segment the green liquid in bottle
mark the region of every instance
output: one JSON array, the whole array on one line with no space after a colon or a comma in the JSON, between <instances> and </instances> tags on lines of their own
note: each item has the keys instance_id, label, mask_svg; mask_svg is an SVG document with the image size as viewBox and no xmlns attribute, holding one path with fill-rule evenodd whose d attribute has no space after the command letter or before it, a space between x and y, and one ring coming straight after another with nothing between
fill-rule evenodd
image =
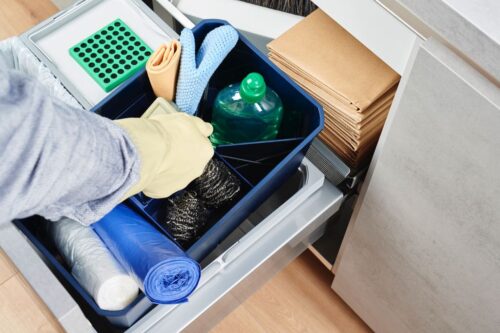
<instances>
[{"instance_id":1,"label":"green liquid in bottle","mask_svg":"<svg viewBox=\"0 0 500 333\"><path fill-rule=\"evenodd\" d=\"M232 84L220 91L215 100L212 112L212 124L214 128L214 132L210 138L212 143L215 145L272 140L276 138L281 124L283 113L283 105L278 95L271 89L267 87L262 76L257 73L251 73L240 83Z\"/></svg>"}]
</instances>

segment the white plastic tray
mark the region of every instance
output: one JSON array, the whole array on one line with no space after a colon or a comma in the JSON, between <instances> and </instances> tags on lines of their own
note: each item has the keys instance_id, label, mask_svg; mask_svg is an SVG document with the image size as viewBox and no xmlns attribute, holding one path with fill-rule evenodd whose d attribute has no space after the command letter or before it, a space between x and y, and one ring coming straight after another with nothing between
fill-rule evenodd
<instances>
[{"instance_id":1,"label":"white plastic tray","mask_svg":"<svg viewBox=\"0 0 500 333\"><path fill-rule=\"evenodd\" d=\"M155 49L162 43L178 37L176 33L153 13L148 7L138 0L84 0L50 18L23 35L24 42L53 72L82 104L86 108L90 108L108 95L82 68L69 54L69 48L117 18L121 18L150 48Z\"/></svg>"}]
</instances>

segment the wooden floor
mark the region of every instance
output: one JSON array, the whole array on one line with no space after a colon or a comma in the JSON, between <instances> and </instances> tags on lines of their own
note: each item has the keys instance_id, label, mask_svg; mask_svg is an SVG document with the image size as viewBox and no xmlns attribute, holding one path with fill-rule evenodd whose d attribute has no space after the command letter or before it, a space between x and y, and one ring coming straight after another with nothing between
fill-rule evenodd
<instances>
[{"instance_id":1,"label":"wooden floor","mask_svg":"<svg viewBox=\"0 0 500 333\"><path fill-rule=\"evenodd\" d=\"M57 8L50 0L0 0L0 40L15 35L25 31L37 23L57 12Z\"/></svg>"},{"instance_id":2,"label":"wooden floor","mask_svg":"<svg viewBox=\"0 0 500 333\"><path fill-rule=\"evenodd\" d=\"M216 333L292 332L312 332L316 333L329 332L345 332L354 333L371 331L330 288L332 274L322 266L311 253L306 252L282 271L233 312L212 331ZM61 332L62 329L49 311L0 249L0 333L45 332ZM56 7L48 0L0 0L0 40L10 36L19 34L57 11Z\"/></svg>"},{"instance_id":3,"label":"wooden floor","mask_svg":"<svg viewBox=\"0 0 500 333\"><path fill-rule=\"evenodd\" d=\"M361 320L339 297L330 287L333 276L310 251L306 251L247 300L227 317L214 329L211 333L227 333L282 332L296 332L327 333L346 332L353 333L370 332L370 330Z\"/></svg>"},{"instance_id":4,"label":"wooden floor","mask_svg":"<svg viewBox=\"0 0 500 333\"><path fill-rule=\"evenodd\" d=\"M0 248L0 333L49 332L64 332L57 321L15 267L2 250Z\"/></svg>"}]
</instances>

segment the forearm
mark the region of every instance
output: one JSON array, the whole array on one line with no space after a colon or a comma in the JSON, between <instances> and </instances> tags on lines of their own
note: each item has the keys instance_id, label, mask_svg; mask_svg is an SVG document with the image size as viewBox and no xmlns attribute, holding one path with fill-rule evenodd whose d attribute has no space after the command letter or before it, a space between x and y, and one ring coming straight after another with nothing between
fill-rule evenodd
<instances>
[{"instance_id":1,"label":"forearm","mask_svg":"<svg viewBox=\"0 0 500 333\"><path fill-rule=\"evenodd\" d=\"M62 103L49 98L42 87L31 79L12 71L0 73L0 148L0 222L37 214L53 220L66 216L86 224L94 222L116 205L127 191L139 178L139 163L136 150L125 132L111 121L86 111L73 109Z\"/></svg>"}]
</instances>

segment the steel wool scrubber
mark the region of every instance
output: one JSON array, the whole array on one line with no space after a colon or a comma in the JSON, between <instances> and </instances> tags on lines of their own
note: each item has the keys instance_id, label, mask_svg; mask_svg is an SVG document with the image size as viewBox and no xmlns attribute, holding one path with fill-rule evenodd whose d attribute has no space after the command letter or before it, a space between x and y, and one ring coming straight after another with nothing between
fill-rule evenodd
<instances>
[{"instance_id":1,"label":"steel wool scrubber","mask_svg":"<svg viewBox=\"0 0 500 333\"><path fill-rule=\"evenodd\" d=\"M188 246L199 237L206 230L210 212L209 208L218 208L229 202L236 197L240 190L240 182L222 162L213 158L207 166L203 174L191 183L182 195L169 199L166 209L167 211L164 221L164 225L175 239L184 247Z\"/></svg>"},{"instance_id":2,"label":"steel wool scrubber","mask_svg":"<svg viewBox=\"0 0 500 333\"><path fill-rule=\"evenodd\" d=\"M237 195L240 190L240 181L227 167L224 163L216 159L212 159L208 164L203 173L200 177L196 179L189 185L188 189L197 193L198 197L209 207L213 208L217 208L232 200Z\"/></svg>"},{"instance_id":3,"label":"steel wool scrubber","mask_svg":"<svg viewBox=\"0 0 500 333\"><path fill-rule=\"evenodd\" d=\"M197 196L196 192L186 191L184 193L176 197L168 199L166 208L167 212L163 223L169 232L181 246L186 247L193 241L199 237L202 230L204 229L209 217L209 211L201 200Z\"/></svg>"}]
</instances>

